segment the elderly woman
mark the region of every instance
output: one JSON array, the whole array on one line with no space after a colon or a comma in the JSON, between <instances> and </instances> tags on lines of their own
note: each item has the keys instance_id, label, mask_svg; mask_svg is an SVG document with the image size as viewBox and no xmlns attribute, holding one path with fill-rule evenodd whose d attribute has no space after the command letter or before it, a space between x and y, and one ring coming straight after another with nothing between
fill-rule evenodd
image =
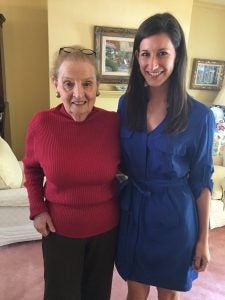
<instances>
[{"instance_id":1,"label":"elderly woman","mask_svg":"<svg viewBox=\"0 0 225 300\"><path fill-rule=\"evenodd\" d=\"M56 91L56 97L63 99L61 104L49 110L37 113L32 119L29 125L27 135L24 162L26 181L30 204L30 217L34 222L35 229L43 235L42 242L45 284L44 299L53 300L74 299L91 300L109 300L110 296L113 270L118 218L118 209L115 197L118 183L116 177L120 157L119 146L119 118L116 112L109 112L94 106L98 94L99 78L96 65L95 51L79 46L61 48L54 62L52 73L52 78Z\"/></svg>"}]
</instances>

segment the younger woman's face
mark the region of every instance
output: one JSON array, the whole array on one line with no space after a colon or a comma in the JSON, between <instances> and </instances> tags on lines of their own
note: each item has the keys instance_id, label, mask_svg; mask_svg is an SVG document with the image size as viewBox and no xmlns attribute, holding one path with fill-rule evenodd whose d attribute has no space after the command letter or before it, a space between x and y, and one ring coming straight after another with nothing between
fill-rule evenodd
<instances>
[{"instance_id":1,"label":"younger woman's face","mask_svg":"<svg viewBox=\"0 0 225 300\"><path fill-rule=\"evenodd\" d=\"M63 102L64 107L68 114L70 114L75 121L84 121L92 110L95 104L96 96L98 85L96 77L96 71L93 65L87 61L81 60L65 60L61 65L58 71L58 77L55 82L55 86L60 95Z\"/></svg>"},{"instance_id":2,"label":"younger woman's face","mask_svg":"<svg viewBox=\"0 0 225 300\"><path fill-rule=\"evenodd\" d=\"M169 78L173 71L176 57L176 52L172 42L168 35L165 33L160 33L143 39L140 44L140 48L136 55L139 63L141 73L145 79L146 83L153 88L162 86L168 83Z\"/></svg>"}]
</instances>

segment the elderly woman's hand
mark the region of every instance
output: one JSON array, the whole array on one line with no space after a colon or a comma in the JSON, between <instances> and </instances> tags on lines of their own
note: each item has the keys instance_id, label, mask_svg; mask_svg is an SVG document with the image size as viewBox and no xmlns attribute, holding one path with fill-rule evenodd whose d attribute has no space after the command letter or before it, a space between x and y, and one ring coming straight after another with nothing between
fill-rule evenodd
<instances>
[{"instance_id":1,"label":"elderly woman's hand","mask_svg":"<svg viewBox=\"0 0 225 300\"><path fill-rule=\"evenodd\" d=\"M45 237L49 234L50 230L51 232L55 232L55 229L50 216L47 212L43 212L41 213L35 217L33 222L34 224L35 229Z\"/></svg>"}]
</instances>

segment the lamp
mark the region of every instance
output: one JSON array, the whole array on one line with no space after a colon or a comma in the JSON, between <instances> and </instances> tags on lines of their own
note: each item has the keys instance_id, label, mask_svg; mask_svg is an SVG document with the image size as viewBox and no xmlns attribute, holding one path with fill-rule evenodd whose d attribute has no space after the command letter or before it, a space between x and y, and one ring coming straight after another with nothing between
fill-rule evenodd
<instances>
[{"instance_id":1,"label":"lamp","mask_svg":"<svg viewBox=\"0 0 225 300\"><path fill-rule=\"evenodd\" d=\"M225 85L224 85L219 92L216 97L214 101L213 100L213 105L225 106Z\"/></svg>"}]
</instances>

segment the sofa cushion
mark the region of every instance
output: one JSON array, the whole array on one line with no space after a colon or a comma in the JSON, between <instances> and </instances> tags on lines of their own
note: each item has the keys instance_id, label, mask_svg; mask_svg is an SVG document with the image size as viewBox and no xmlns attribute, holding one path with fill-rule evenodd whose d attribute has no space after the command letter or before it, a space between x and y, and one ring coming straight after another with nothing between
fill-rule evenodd
<instances>
[{"instance_id":1,"label":"sofa cushion","mask_svg":"<svg viewBox=\"0 0 225 300\"><path fill-rule=\"evenodd\" d=\"M23 179L23 173L19 163L17 159L12 150L8 144L4 139L0 137L0 176L5 185L6 186L10 188L17 188L21 187Z\"/></svg>"},{"instance_id":2,"label":"sofa cushion","mask_svg":"<svg viewBox=\"0 0 225 300\"><path fill-rule=\"evenodd\" d=\"M23 188L13 189L6 189L1 191L0 194L0 208L3 207L14 207L29 206L29 203L27 191L25 187L21 187Z\"/></svg>"},{"instance_id":3,"label":"sofa cushion","mask_svg":"<svg viewBox=\"0 0 225 300\"><path fill-rule=\"evenodd\" d=\"M225 226L225 215L224 204L222 201L216 200L211 202L210 217L210 229L212 229L218 227Z\"/></svg>"}]
</instances>

